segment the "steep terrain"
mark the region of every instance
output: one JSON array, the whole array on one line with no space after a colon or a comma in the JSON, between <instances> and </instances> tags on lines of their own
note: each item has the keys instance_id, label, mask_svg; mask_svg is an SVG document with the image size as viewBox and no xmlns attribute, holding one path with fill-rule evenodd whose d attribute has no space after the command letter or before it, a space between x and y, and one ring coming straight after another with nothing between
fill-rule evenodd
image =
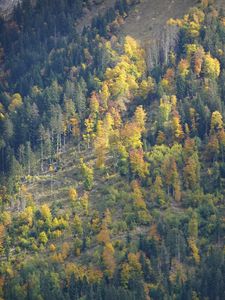
<instances>
[{"instance_id":1,"label":"steep terrain","mask_svg":"<svg viewBox=\"0 0 225 300\"><path fill-rule=\"evenodd\" d=\"M20 0L0 0L0 15L4 16L8 16L12 12L13 8L18 2Z\"/></svg>"},{"instance_id":2,"label":"steep terrain","mask_svg":"<svg viewBox=\"0 0 225 300\"><path fill-rule=\"evenodd\" d=\"M29 0L18 7L11 19L0 23L0 218L0 300L173 300L225 299L224 239L225 233L225 109L225 15L205 0L200 4L193 1L126 1L97 1L65 0L38 1L36 6L29 5Z\"/></svg>"},{"instance_id":3,"label":"steep terrain","mask_svg":"<svg viewBox=\"0 0 225 300\"><path fill-rule=\"evenodd\" d=\"M144 43L150 40L159 39L162 35L163 31L165 31L167 21L171 18L178 18L183 16L193 6L199 1L193 0L188 0L184 1L180 0L157 0L159 1L151 0L144 0L133 9L122 28L123 35L130 35Z\"/></svg>"},{"instance_id":4,"label":"steep terrain","mask_svg":"<svg viewBox=\"0 0 225 300\"><path fill-rule=\"evenodd\" d=\"M104 1L99 1L99 3L97 5L93 0L92 2L89 9L85 9L84 11L84 15L77 23L77 30L78 32L82 32L84 26L89 27L91 26L92 20L100 15L102 15L108 10L106 9L112 8L114 7L116 0L102 0Z\"/></svg>"}]
</instances>

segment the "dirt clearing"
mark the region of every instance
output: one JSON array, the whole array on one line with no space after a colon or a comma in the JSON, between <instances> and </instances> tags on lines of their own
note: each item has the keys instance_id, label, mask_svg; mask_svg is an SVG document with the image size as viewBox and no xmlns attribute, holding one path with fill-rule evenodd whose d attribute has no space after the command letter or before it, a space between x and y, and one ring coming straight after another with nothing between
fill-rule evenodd
<instances>
[{"instance_id":1,"label":"dirt clearing","mask_svg":"<svg viewBox=\"0 0 225 300\"><path fill-rule=\"evenodd\" d=\"M142 42L149 40L156 39L160 37L163 30L165 29L166 23L169 18L174 18L181 17L187 12L189 8L197 4L198 1L194 0L157 0L144 0L133 9L122 28L122 35L130 35Z\"/></svg>"}]
</instances>

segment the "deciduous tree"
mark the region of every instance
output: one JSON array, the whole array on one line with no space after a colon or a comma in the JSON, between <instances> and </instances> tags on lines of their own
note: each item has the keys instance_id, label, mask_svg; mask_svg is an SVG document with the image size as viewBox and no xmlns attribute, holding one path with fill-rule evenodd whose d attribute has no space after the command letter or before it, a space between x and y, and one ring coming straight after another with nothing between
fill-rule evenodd
<instances>
[{"instance_id":1,"label":"deciduous tree","mask_svg":"<svg viewBox=\"0 0 225 300\"><path fill-rule=\"evenodd\" d=\"M144 153L142 149L141 148L139 149L135 149L130 151L129 154L131 169L134 174L139 176L140 178L144 179L148 174L149 173L148 168L148 164L144 159Z\"/></svg>"},{"instance_id":2,"label":"deciduous tree","mask_svg":"<svg viewBox=\"0 0 225 300\"><path fill-rule=\"evenodd\" d=\"M94 176L94 172L92 168L87 166L87 163L86 165L81 157L80 161L80 165L81 171L84 181L84 185L87 190L88 190L92 189L93 185Z\"/></svg>"}]
</instances>

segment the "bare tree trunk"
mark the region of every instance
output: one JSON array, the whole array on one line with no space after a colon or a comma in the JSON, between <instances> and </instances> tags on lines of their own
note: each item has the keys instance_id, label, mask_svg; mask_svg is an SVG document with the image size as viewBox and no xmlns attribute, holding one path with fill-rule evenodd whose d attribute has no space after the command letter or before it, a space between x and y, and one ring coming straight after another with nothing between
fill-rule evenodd
<instances>
[{"instance_id":1,"label":"bare tree trunk","mask_svg":"<svg viewBox=\"0 0 225 300\"><path fill-rule=\"evenodd\" d=\"M62 152L62 136L60 132L59 137L59 151Z\"/></svg>"},{"instance_id":2,"label":"bare tree trunk","mask_svg":"<svg viewBox=\"0 0 225 300\"><path fill-rule=\"evenodd\" d=\"M172 49L176 46L178 33L178 28L174 26L166 26L163 31L160 37L159 37L155 39L146 41L144 46L146 53L146 57L148 69L150 70L157 66L158 64L164 65L168 64L169 60L169 54Z\"/></svg>"},{"instance_id":3,"label":"bare tree trunk","mask_svg":"<svg viewBox=\"0 0 225 300\"><path fill-rule=\"evenodd\" d=\"M66 148L66 135L64 132L63 137L63 152L65 152Z\"/></svg>"},{"instance_id":4,"label":"bare tree trunk","mask_svg":"<svg viewBox=\"0 0 225 300\"><path fill-rule=\"evenodd\" d=\"M41 170L42 174L44 170L43 161L43 142L41 139Z\"/></svg>"}]
</instances>

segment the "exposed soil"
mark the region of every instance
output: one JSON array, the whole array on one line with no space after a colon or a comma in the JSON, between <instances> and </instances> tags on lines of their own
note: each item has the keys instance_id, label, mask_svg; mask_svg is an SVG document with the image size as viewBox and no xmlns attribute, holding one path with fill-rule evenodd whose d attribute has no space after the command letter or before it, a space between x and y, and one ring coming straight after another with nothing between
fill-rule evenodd
<instances>
[{"instance_id":1,"label":"exposed soil","mask_svg":"<svg viewBox=\"0 0 225 300\"><path fill-rule=\"evenodd\" d=\"M139 41L144 42L157 39L161 37L163 32L166 28L166 23L168 19L173 18L178 18L183 16L192 7L198 5L199 0L141 0L141 3L136 6L129 15L125 23L122 28L122 35L130 35ZM215 4L219 7L225 7L225 0L215 0Z\"/></svg>"},{"instance_id":2,"label":"exposed soil","mask_svg":"<svg viewBox=\"0 0 225 300\"><path fill-rule=\"evenodd\" d=\"M156 39L160 37L163 30L165 30L166 23L169 18L174 18L181 17L187 12L189 8L197 4L198 0L157 0L143 0L140 4L135 7L129 15L122 29L122 33L125 35L130 35L134 37L134 38L143 42L150 39Z\"/></svg>"}]
</instances>

